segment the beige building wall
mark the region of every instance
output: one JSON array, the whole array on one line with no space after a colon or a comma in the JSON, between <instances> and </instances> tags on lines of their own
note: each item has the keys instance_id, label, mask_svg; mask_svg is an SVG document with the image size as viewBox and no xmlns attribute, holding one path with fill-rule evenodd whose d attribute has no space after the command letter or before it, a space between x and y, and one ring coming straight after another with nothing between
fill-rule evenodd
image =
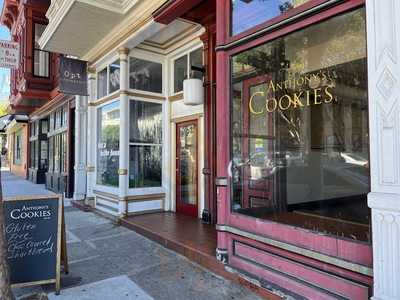
<instances>
[{"instance_id":1,"label":"beige building wall","mask_svg":"<svg viewBox=\"0 0 400 300\"><path fill-rule=\"evenodd\" d=\"M16 123L7 129L8 151L8 155L9 165L11 173L22 177L27 178L28 160L28 128L27 124ZM16 148L16 136L20 133L21 135L21 158L18 163L16 160L15 154Z\"/></svg>"}]
</instances>

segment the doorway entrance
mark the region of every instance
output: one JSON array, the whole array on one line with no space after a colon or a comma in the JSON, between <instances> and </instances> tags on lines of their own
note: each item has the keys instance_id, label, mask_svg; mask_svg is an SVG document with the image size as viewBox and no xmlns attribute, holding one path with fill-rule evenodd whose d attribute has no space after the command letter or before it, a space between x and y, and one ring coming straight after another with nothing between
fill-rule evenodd
<instances>
[{"instance_id":1,"label":"doorway entrance","mask_svg":"<svg viewBox=\"0 0 400 300\"><path fill-rule=\"evenodd\" d=\"M177 213L181 213L189 216L198 217L198 120L192 120L190 121L182 122L176 124L176 209Z\"/></svg>"}]
</instances>

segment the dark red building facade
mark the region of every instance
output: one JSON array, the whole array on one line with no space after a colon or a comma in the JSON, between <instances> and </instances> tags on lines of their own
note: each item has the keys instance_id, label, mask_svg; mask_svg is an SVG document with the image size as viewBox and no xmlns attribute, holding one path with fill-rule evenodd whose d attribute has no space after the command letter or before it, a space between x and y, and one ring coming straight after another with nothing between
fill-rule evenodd
<instances>
[{"instance_id":1,"label":"dark red building facade","mask_svg":"<svg viewBox=\"0 0 400 300\"><path fill-rule=\"evenodd\" d=\"M204 53L206 69L206 140L211 141L207 149L205 174L209 175L207 182L208 210L218 230L217 257L232 269L255 281L264 288L311 299L367 299L372 293L372 273L371 214L367 204L367 195L370 190L366 30L365 4L363 0L337 1L322 0L284 1L186 1L169 1L154 14L156 21L167 24L179 16L201 24L206 28Z\"/></svg>"}]
</instances>

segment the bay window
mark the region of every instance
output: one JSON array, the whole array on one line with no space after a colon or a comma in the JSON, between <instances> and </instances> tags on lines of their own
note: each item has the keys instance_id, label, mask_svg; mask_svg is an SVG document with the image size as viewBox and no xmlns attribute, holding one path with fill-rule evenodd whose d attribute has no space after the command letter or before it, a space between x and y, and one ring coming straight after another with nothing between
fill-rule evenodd
<instances>
[{"instance_id":1,"label":"bay window","mask_svg":"<svg viewBox=\"0 0 400 300\"><path fill-rule=\"evenodd\" d=\"M174 85L173 89L174 93L183 92L183 81L189 77L194 78L202 79L202 72L196 71L191 71L191 66L199 67L203 67L203 48L199 48L194 50L187 54L176 59L174 62L173 71L174 69Z\"/></svg>"},{"instance_id":2,"label":"bay window","mask_svg":"<svg viewBox=\"0 0 400 300\"><path fill-rule=\"evenodd\" d=\"M97 98L101 98L107 95L107 68L106 68L97 73Z\"/></svg>"},{"instance_id":3,"label":"bay window","mask_svg":"<svg viewBox=\"0 0 400 300\"><path fill-rule=\"evenodd\" d=\"M141 59L133 57L129 57L129 88L132 89L145 91L150 92L158 93L162 93L162 64Z\"/></svg>"},{"instance_id":4,"label":"bay window","mask_svg":"<svg viewBox=\"0 0 400 300\"><path fill-rule=\"evenodd\" d=\"M365 10L361 8L298 31L237 54L231 56L231 148L232 170L231 209L235 213L273 221L345 238L366 242L370 242L370 214L366 198L370 188L366 42L365 21ZM235 1L237 8L247 2L262 5L257 1ZM276 4L281 1L271 1L269 5Z\"/></svg>"},{"instance_id":5,"label":"bay window","mask_svg":"<svg viewBox=\"0 0 400 300\"><path fill-rule=\"evenodd\" d=\"M97 184L107 186L118 187L119 179L118 171L119 167L119 140L120 120L119 101L116 101L109 104L107 104L99 108L97 114L98 131L97 146Z\"/></svg>"},{"instance_id":6,"label":"bay window","mask_svg":"<svg viewBox=\"0 0 400 300\"><path fill-rule=\"evenodd\" d=\"M35 76L42 77L49 77L49 75L50 53L46 51L40 49L40 46L38 42L40 38L46 27L46 25L37 23L34 23L34 43L33 68L33 72Z\"/></svg>"},{"instance_id":7,"label":"bay window","mask_svg":"<svg viewBox=\"0 0 400 300\"><path fill-rule=\"evenodd\" d=\"M109 93L115 92L116 91L120 89L120 64L119 60L117 60L109 66Z\"/></svg>"},{"instance_id":8,"label":"bay window","mask_svg":"<svg viewBox=\"0 0 400 300\"><path fill-rule=\"evenodd\" d=\"M130 120L129 153L129 188L155 187L160 187L162 183L162 104L156 103L132 100L130 103Z\"/></svg>"},{"instance_id":9,"label":"bay window","mask_svg":"<svg viewBox=\"0 0 400 300\"><path fill-rule=\"evenodd\" d=\"M112 63L97 73L97 98L101 98L120 89L120 62L121 61L117 60Z\"/></svg>"},{"instance_id":10,"label":"bay window","mask_svg":"<svg viewBox=\"0 0 400 300\"><path fill-rule=\"evenodd\" d=\"M175 60L174 65L174 93L177 93L183 91L183 82L188 76L188 60L187 55L185 55Z\"/></svg>"}]
</instances>

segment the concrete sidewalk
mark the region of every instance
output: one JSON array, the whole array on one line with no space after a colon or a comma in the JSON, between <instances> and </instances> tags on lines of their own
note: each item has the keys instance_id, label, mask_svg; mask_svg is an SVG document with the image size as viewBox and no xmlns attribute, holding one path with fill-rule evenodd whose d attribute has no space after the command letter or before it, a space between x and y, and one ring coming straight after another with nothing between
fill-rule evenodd
<instances>
[{"instance_id":1,"label":"concrete sidewalk","mask_svg":"<svg viewBox=\"0 0 400 300\"><path fill-rule=\"evenodd\" d=\"M44 184L35 184L31 182L13 174L8 171L1 170L1 181L2 185L3 197L29 196L38 195L49 195L54 194L53 192L46 190Z\"/></svg>"},{"instance_id":2,"label":"concrete sidewalk","mask_svg":"<svg viewBox=\"0 0 400 300\"><path fill-rule=\"evenodd\" d=\"M54 285L47 285L14 289L14 292L18 299L26 298L35 293L46 293L50 299L69 300L99 299L106 300L126 299L145 300L159 299L166 300L220 300L227 299L250 300L261 299L249 290L237 284L219 277L191 262L185 258L138 234L124 227L118 225L92 212L84 212L72 207L66 207L65 211L69 265L70 271L68 275L62 274L62 290L59 296L54 296ZM3 188L8 195L18 196L20 191L26 194L41 194L45 191L43 186L36 186L19 178L3 172Z\"/></svg>"}]
</instances>

